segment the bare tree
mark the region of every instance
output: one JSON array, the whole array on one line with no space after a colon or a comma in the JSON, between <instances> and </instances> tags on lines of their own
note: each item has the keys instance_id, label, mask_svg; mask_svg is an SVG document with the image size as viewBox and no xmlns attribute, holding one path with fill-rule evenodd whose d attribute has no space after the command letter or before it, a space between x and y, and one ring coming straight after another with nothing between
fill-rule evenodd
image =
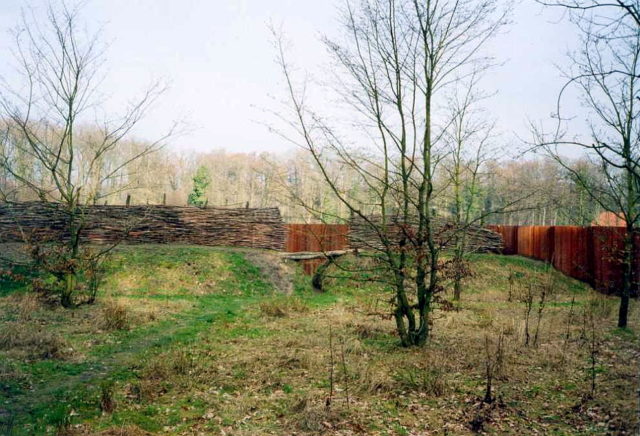
<instances>
[{"instance_id":1,"label":"bare tree","mask_svg":"<svg viewBox=\"0 0 640 436\"><path fill-rule=\"evenodd\" d=\"M483 174L484 166L491 157L490 142L493 138L494 124L486 120L479 105L484 96L476 92L479 76L472 75L466 87L461 87L462 91L452 96L450 104L450 124L445 136L450 149L449 157L444 165L450 185L453 223L460 231L454 234L452 243L453 251L453 274L454 300L459 301L463 286L462 282L467 270L466 260L470 252L468 245L468 229L470 225L490 214L492 210L484 210L482 203L482 189L485 175Z\"/></svg>"},{"instance_id":2,"label":"bare tree","mask_svg":"<svg viewBox=\"0 0 640 436\"><path fill-rule=\"evenodd\" d=\"M634 267L636 255L634 240L640 220L640 114L638 103L640 88L640 26L628 20L627 8L623 8L618 14L606 17L581 10L579 14L572 17L581 34L581 49L570 57L574 68L559 96L556 116L557 126L553 134L544 134L539 128L535 129L538 144L567 171L576 184L583 188L600 207L622 217L626 227L624 242L624 273L618 321L618 327L627 327L630 294L634 285ZM570 89L577 91L588 114L588 134L569 136L567 132L570 127L571 118L564 110L565 96ZM589 177L561 153L567 148L576 148L583 151L600 170L602 178ZM631 11L636 10L632 3L627 3Z\"/></svg>"},{"instance_id":3,"label":"bare tree","mask_svg":"<svg viewBox=\"0 0 640 436\"><path fill-rule=\"evenodd\" d=\"M103 122L96 121L101 69L103 57L98 35L83 35L79 21L79 10L67 7L63 2L60 8L49 6L45 21L38 20L34 12L23 12L22 24L15 34L15 51L21 82L12 86L5 82L0 95L0 115L4 127L0 149L0 168L13 183L3 185L0 195L4 204L11 204L15 199L15 190L31 192L38 200L61 207L66 215L66 233L69 241L55 248L66 268L55 270L61 281L61 303L66 306L73 305L72 295L77 286L79 265L86 252L82 252L80 236L84 223L83 204L92 203L114 194L110 182L116 178L126 178L131 163L159 149L166 138L137 147L123 147L123 142L161 92L162 88L157 85L151 86L120 118L105 118ZM24 166L23 157L28 157L31 165ZM94 261L104 250L91 255ZM40 252L39 257L48 258Z\"/></svg>"},{"instance_id":4,"label":"bare tree","mask_svg":"<svg viewBox=\"0 0 640 436\"><path fill-rule=\"evenodd\" d=\"M429 339L430 317L439 283L438 272L441 248L436 235L436 198L439 193L435 183L437 170L444 154L443 134L449 121L439 106L444 91L489 61L482 53L482 47L505 23L506 11L501 10L497 0L418 1L414 0L364 0L355 5L347 2L342 18L346 35L343 41L324 40L336 66L341 100L359 116L355 126L359 128L359 138L364 138L357 147L330 122L310 109L303 89L297 86L291 69L285 58L283 42L279 40L279 61L289 90L291 117L282 117L296 133L295 138L287 137L309 151L332 191L347 208L354 218L360 220L378 240L368 248L384 268L384 277L395 291L394 316L401 343L405 346L422 345ZM365 188L368 198L353 197L350 192L341 189L329 172L330 161L337 161L357 172L357 182Z\"/></svg>"},{"instance_id":5,"label":"bare tree","mask_svg":"<svg viewBox=\"0 0 640 436\"><path fill-rule=\"evenodd\" d=\"M548 6L553 6L562 7L572 11L585 12L589 12L598 9L617 9L617 13L621 13L634 22L638 26L640 26L640 2L637 0L556 0L552 1L546 0L535 0L539 3Z\"/></svg>"}]
</instances>

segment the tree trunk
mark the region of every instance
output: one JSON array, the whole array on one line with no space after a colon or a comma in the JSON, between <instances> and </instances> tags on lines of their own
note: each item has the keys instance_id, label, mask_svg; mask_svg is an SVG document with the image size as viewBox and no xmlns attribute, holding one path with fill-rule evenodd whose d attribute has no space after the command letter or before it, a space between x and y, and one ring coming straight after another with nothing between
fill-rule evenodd
<instances>
[{"instance_id":1,"label":"tree trunk","mask_svg":"<svg viewBox=\"0 0 640 436\"><path fill-rule=\"evenodd\" d=\"M454 291L453 300L455 301L459 301L461 296L462 286L462 281L457 272L454 278Z\"/></svg>"},{"instance_id":2,"label":"tree trunk","mask_svg":"<svg viewBox=\"0 0 640 436\"><path fill-rule=\"evenodd\" d=\"M413 345L412 340L413 333L415 329L415 318L413 312L406 294L404 274L400 271L396 271L395 275L396 285L396 307L394 314L397 329L401 342L402 346L407 347Z\"/></svg>"},{"instance_id":3,"label":"tree trunk","mask_svg":"<svg viewBox=\"0 0 640 436\"><path fill-rule=\"evenodd\" d=\"M417 282L418 304L419 316L419 327L414 333L412 339L412 345L420 346L426 343L429 335L428 317L430 308L430 296L425 282L426 280L426 273L423 267L418 267L416 280Z\"/></svg>"},{"instance_id":4,"label":"tree trunk","mask_svg":"<svg viewBox=\"0 0 640 436\"><path fill-rule=\"evenodd\" d=\"M620 303L618 321L618 328L626 328L628 324L628 315L631 291L634 276L633 272L635 263L635 249L633 228L628 227L625 234L624 247L624 263L623 286Z\"/></svg>"},{"instance_id":5,"label":"tree trunk","mask_svg":"<svg viewBox=\"0 0 640 436\"><path fill-rule=\"evenodd\" d=\"M62 306L66 308L70 308L73 307L73 293L75 289L76 285L76 277L74 272L69 272L64 275L64 280L65 282L60 301Z\"/></svg>"}]
</instances>

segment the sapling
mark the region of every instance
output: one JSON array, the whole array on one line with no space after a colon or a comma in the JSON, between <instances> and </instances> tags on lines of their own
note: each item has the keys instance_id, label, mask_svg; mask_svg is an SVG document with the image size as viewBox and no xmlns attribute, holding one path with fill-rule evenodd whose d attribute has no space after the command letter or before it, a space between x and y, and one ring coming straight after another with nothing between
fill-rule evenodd
<instances>
[{"instance_id":1,"label":"sapling","mask_svg":"<svg viewBox=\"0 0 640 436\"><path fill-rule=\"evenodd\" d=\"M573 296L571 301L569 313L568 314L566 328L564 345L566 349L567 344L570 339L571 327L573 320L574 309L575 303L575 296Z\"/></svg>"},{"instance_id":2,"label":"sapling","mask_svg":"<svg viewBox=\"0 0 640 436\"><path fill-rule=\"evenodd\" d=\"M508 276L507 278L509 287L508 288L508 302L512 302L513 296L513 291L515 280L516 275L514 270L509 270Z\"/></svg>"},{"instance_id":3,"label":"sapling","mask_svg":"<svg viewBox=\"0 0 640 436\"><path fill-rule=\"evenodd\" d=\"M333 338L333 334L331 324L329 327L329 345L330 351L329 374L329 395L325 402L325 407L330 410L332 402L334 391L334 361Z\"/></svg>"},{"instance_id":4,"label":"sapling","mask_svg":"<svg viewBox=\"0 0 640 436\"><path fill-rule=\"evenodd\" d=\"M585 333L588 344L589 358L588 376L590 383L590 389L589 398L594 398L596 393L596 386L598 367L598 360L600 349L600 340L598 332L597 312L597 301L591 300L584 311L584 320L586 329Z\"/></svg>"},{"instance_id":5,"label":"sapling","mask_svg":"<svg viewBox=\"0 0 640 436\"><path fill-rule=\"evenodd\" d=\"M551 266L547 266L545 281L539 287L540 291L539 294L536 327L533 341L533 345L537 347L539 338L540 327L543 314L543 312L547 304L548 300L553 294L555 287L555 277Z\"/></svg>"},{"instance_id":6,"label":"sapling","mask_svg":"<svg viewBox=\"0 0 640 436\"><path fill-rule=\"evenodd\" d=\"M350 405L349 384L349 378L344 348L344 339L342 336L340 345L341 349L340 348L341 354L341 363L343 375L345 386L345 390L347 405L348 409Z\"/></svg>"},{"instance_id":7,"label":"sapling","mask_svg":"<svg viewBox=\"0 0 640 436\"><path fill-rule=\"evenodd\" d=\"M492 341L490 340L489 335L485 335L485 373L486 379L485 394L482 402L489 404L492 403L495 399L493 395L493 382L499 374L504 371L504 336L503 332L500 332L495 343L495 349L491 345Z\"/></svg>"},{"instance_id":8,"label":"sapling","mask_svg":"<svg viewBox=\"0 0 640 436\"><path fill-rule=\"evenodd\" d=\"M529 322L534 300L534 293L533 286L530 282L525 288L523 293L520 297L520 302L524 303L525 307L525 346L529 346L530 341L530 337Z\"/></svg>"}]
</instances>

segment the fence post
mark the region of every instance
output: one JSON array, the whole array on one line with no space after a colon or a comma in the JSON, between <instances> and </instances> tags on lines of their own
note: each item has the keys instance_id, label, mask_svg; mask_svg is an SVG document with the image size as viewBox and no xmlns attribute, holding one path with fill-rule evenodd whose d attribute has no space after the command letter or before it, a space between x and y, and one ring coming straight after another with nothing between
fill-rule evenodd
<instances>
[{"instance_id":1,"label":"fence post","mask_svg":"<svg viewBox=\"0 0 640 436\"><path fill-rule=\"evenodd\" d=\"M127 207L130 206L131 200L131 195L129 194L127 194L126 201L126 205Z\"/></svg>"}]
</instances>

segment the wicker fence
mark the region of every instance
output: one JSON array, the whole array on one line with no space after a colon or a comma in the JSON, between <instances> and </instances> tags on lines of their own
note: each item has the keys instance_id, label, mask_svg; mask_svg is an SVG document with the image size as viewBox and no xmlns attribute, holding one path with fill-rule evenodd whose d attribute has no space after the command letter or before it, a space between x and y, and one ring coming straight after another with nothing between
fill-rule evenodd
<instances>
[{"instance_id":1,"label":"wicker fence","mask_svg":"<svg viewBox=\"0 0 640 436\"><path fill-rule=\"evenodd\" d=\"M493 230L502 234L505 245L504 254L517 254L552 263L555 268L569 276L588 283L600 291L606 293L617 293L622 287L623 267L622 260L625 229L621 227L587 227L565 226L489 226ZM636 247L640 250L640 238L636 236ZM640 263L634 269L640 273Z\"/></svg>"},{"instance_id":2,"label":"wicker fence","mask_svg":"<svg viewBox=\"0 0 640 436\"><path fill-rule=\"evenodd\" d=\"M109 243L117 241L128 243L153 243L186 244L216 246L230 246L282 250L287 232L278 208L253 209L245 208L206 208L163 206L82 206L81 211L84 223L81 235L83 240L93 243ZM31 202L0 206L0 242L21 242L25 235L39 239L65 239L69 237L66 231L68 217L61 205L48 203Z\"/></svg>"}]
</instances>

